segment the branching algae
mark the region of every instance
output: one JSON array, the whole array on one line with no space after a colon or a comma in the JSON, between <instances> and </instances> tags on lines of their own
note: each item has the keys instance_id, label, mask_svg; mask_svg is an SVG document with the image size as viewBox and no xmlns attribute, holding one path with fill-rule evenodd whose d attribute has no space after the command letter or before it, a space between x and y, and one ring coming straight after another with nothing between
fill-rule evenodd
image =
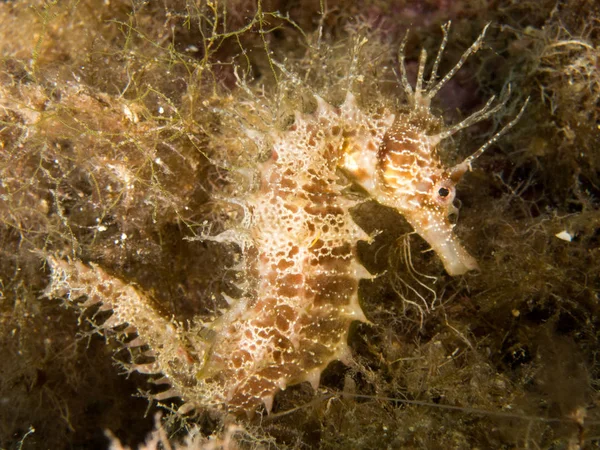
<instances>
[{"instance_id":1,"label":"branching algae","mask_svg":"<svg viewBox=\"0 0 600 450\"><path fill-rule=\"evenodd\" d=\"M482 109L456 125L447 126L430 109L431 100L482 44L486 29L440 81L437 73L449 32L446 24L442 42L429 77L425 79L426 52L421 53L415 87L409 83L403 55L406 39L400 50L400 81L409 101L403 110L391 111L386 105L362 108L349 85L342 103L335 106L314 93L311 100L317 107L310 113L294 111L292 123L280 128L272 123L260 102L253 106L260 119L254 122L242 117L238 120L245 133L244 148L258 155L254 170L239 169L252 187L239 196L222 200L239 205L243 212L237 224L219 235L203 238L236 243L242 251L236 266L241 294L237 299L226 296L229 308L212 321L181 324L162 313L149 295L102 270L98 265L54 256L47 257L53 275L46 296L55 297L66 296L83 309L94 307L113 313L99 327L137 336L124 345L129 348L142 347L146 362L133 361L127 370L156 375L155 383L167 386L153 397L159 400L180 396L184 403L179 412L208 408L250 413L262 405L270 412L275 394L291 385L307 381L317 389L322 371L334 360L346 361L351 357L347 342L351 322L367 320L358 301L358 280L371 276L356 259L356 243L370 237L354 223L349 209L364 200L347 194L348 183L356 183L378 202L398 210L437 253L449 275L461 275L478 267L476 262L454 236L449 216L455 213L455 187L472 162L518 120L523 110L473 155L454 167L444 167L439 158L439 143L460 130L495 114L506 104L511 90L504 92L497 103L492 97ZM261 121L268 126L254 126Z\"/></svg>"}]
</instances>

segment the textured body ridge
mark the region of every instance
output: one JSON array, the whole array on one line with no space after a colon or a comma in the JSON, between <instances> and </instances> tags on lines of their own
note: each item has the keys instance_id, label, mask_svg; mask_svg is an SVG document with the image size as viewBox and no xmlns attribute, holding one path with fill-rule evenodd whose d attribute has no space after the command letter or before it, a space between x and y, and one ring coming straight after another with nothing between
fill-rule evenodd
<instances>
[{"instance_id":1,"label":"textured body ridge","mask_svg":"<svg viewBox=\"0 0 600 450\"><path fill-rule=\"evenodd\" d=\"M238 200L244 207L243 231L249 243L243 247L245 291L238 299L229 299L229 309L211 323L182 326L159 312L147 296L96 266L48 258L53 272L49 295L59 296L67 292L72 300L85 296L84 308L100 303L100 309L113 310L113 315L101 325L104 329L127 326L138 334L128 347L149 346L151 350L141 354L152 362L131 364L130 369L164 376L156 381L169 387L154 398L161 399L177 396L184 400L182 411L205 407L224 407L236 411L253 411L263 403L270 412L275 394L289 385L307 381L317 388L321 372L331 361L348 359L347 339L351 322L366 320L358 301L358 282L368 274L356 260L356 242L368 237L353 221L348 209L356 203L343 194L347 177L360 185L376 200L399 211L439 255L449 275L460 275L478 266L455 238L448 216L454 211L455 186L476 156L517 120L508 125L474 155L455 167L445 168L440 162L437 148L441 140L472 123L490 116L506 102L491 108L492 100L479 112L447 130L428 108L432 97L480 44L483 33L449 74L437 84L435 71L446 40L446 35L429 81L422 81L425 58L422 54L416 88L408 84L402 58L402 82L411 104L408 110L395 115L384 109L362 111L352 93L347 92L344 102L337 108L315 95L317 106L313 114L296 113L295 121L287 130L247 131L248 137L261 152L271 156L257 164L258 186Z\"/></svg>"}]
</instances>

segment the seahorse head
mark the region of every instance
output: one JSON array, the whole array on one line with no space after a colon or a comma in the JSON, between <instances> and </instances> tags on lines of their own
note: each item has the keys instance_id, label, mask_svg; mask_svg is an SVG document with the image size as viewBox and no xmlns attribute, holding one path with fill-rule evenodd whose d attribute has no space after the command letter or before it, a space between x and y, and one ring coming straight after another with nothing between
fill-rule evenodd
<instances>
[{"instance_id":1,"label":"seahorse head","mask_svg":"<svg viewBox=\"0 0 600 450\"><path fill-rule=\"evenodd\" d=\"M409 222L418 234L426 240L441 259L447 272L451 275L459 275L478 268L476 261L462 246L453 232L453 224L449 218L458 212L453 203L456 195L456 186L467 168L467 164L460 164L454 168L446 169L441 163L437 154L437 147L440 141L439 135L430 135L424 131L422 124L416 124L401 115L388 130L381 143L377 154L380 198L386 205L396 208Z\"/></svg>"},{"instance_id":2,"label":"seahorse head","mask_svg":"<svg viewBox=\"0 0 600 450\"><path fill-rule=\"evenodd\" d=\"M400 84L406 95L407 105L398 115L385 114L382 121L367 121L367 126L360 127L356 126L365 116L358 113L354 96L349 94L340 109L344 124L354 126L353 133L346 133L352 137L352 143L345 139L340 167L378 202L396 209L405 217L419 235L427 241L442 261L449 275L459 275L478 268L477 262L462 246L453 232L454 226L450 218L457 210L453 203L456 195L455 186L476 159L519 121L527 104L526 100L517 115L461 163L453 167L446 167L441 163L438 153L440 143L459 131L494 115L505 106L510 96L510 85L501 93L497 102L493 95L482 108L454 125L446 126L442 118L433 113L431 107L432 99L463 65L469 56L481 49L488 24L447 74L438 79L438 69L447 40L450 22L442 26L443 38L429 75L425 75L427 53L423 48L419 58L418 70L414 87L409 83L405 62L404 49L408 39L408 32L400 47L399 54ZM366 139L361 136L361 131L368 131Z\"/></svg>"}]
</instances>

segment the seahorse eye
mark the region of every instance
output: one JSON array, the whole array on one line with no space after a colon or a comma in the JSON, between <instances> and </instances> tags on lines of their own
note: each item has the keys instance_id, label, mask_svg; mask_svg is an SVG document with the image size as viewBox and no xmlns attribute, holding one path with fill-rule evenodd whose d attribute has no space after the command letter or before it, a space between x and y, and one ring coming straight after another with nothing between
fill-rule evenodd
<instances>
[{"instance_id":1,"label":"seahorse eye","mask_svg":"<svg viewBox=\"0 0 600 450\"><path fill-rule=\"evenodd\" d=\"M435 185L432 191L433 197L433 201L440 205L445 206L451 205L455 198L455 189L453 184L448 180L442 180L436 185Z\"/></svg>"},{"instance_id":2,"label":"seahorse eye","mask_svg":"<svg viewBox=\"0 0 600 450\"><path fill-rule=\"evenodd\" d=\"M439 196L444 198L448 196L450 192L449 189L448 189L444 187L440 187L438 191Z\"/></svg>"}]
</instances>

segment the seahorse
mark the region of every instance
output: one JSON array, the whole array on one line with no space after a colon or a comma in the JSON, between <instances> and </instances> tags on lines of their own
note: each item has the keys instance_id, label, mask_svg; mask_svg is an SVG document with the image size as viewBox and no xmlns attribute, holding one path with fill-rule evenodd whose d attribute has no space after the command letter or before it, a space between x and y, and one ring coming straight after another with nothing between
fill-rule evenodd
<instances>
[{"instance_id":1,"label":"seahorse","mask_svg":"<svg viewBox=\"0 0 600 450\"><path fill-rule=\"evenodd\" d=\"M114 313L101 327L106 329L127 326L139 335L128 347L148 345L152 363L130 365L130 370L164 376L158 381L169 386L154 398L180 397L184 403L180 412L207 407L224 408L236 412L252 412L262 405L270 412L275 394L290 385L308 381L317 389L322 370L333 360L347 361L350 355L347 342L351 322L367 320L358 302L358 280L371 276L356 259L356 241L370 238L354 223L349 209L361 200L345 196L346 183L338 171L342 170L379 202L397 209L440 256L449 275L458 275L477 267L476 262L454 237L448 215L453 212L454 186L470 166L471 162L519 119L514 119L473 155L455 167L445 169L436 154L439 142L457 131L498 111L506 102L507 94L493 107L493 97L483 109L458 124L440 132L442 122L431 113L430 100L480 46L486 29L441 82L434 80L448 34L448 24L428 83L422 80L427 53L422 52L415 89L408 84L403 55L400 60L401 82L410 100L409 112L394 114L384 109L376 113L362 110L349 90L343 103L336 107L315 94L316 110L310 114L296 113L294 123L286 130L271 129L267 136L251 129L247 134L262 150L269 149L269 158L257 164L259 187L236 201L243 204L246 216L242 222L247 242L243 246L245 262L243 275L249 282L240 299L229 299L229 309L213 322L190 328L173 321L156 307L149 296L96 266L48 257L53 274L48 296L69 295L72 300L87 298L82 307L97 305Z\"/></svg>"}]
</instances>

